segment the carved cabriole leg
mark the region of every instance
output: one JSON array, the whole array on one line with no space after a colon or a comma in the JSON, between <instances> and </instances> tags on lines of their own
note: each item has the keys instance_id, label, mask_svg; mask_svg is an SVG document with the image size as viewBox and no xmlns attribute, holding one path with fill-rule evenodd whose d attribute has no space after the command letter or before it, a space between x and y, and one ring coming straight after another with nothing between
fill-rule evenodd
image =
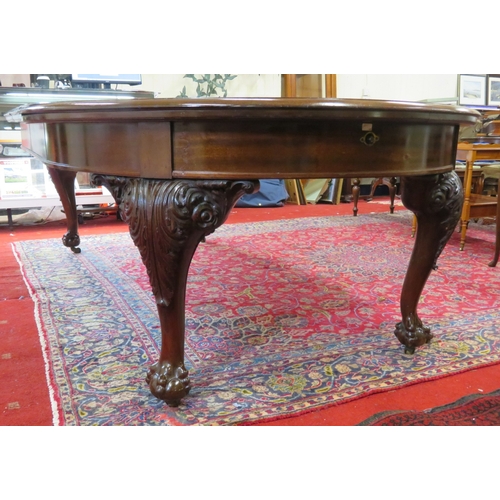
<instances>
[{"instance_id":1,"label":"carved cabriole leg","mask_svg":"<svg viewBox=\"0 0 500 500\"><path fill-rule=\"evenodd\" d=\"M414 212L417 218L417 234L407 273L404 282L401 297L401 304L402 322L396 324L395 335L405 347L405 352L413 353L416 347L428 342L432 337L429 328L423 326L416 310L423 289L432 269L437 269L436 262L444 247L451 236L460 218L463 201L463 192L460 180L455 171L444 174L414 177L406 177L401 179L402 194L401 198L405 207Z\"/></svg>"},{"instance_id":2,"label":"carved cabriole leg","mask_svg":"<svg viewBox=\"0 0 500 500\"><path fill-rule=\"evenodd\" d=\"M94 176L93 181L108 187L119 204L121 217L129 224L131 237L139 250L147 270L157 305L162 333L160 359L150 369L146 379L153 394L171 406L178 406L181 400L190 390L189 376L184 364L185 302L186 283L191 260L200 241L223 223L239 197L257 191L259 185L258 181L214 181L176 180L157 180L104 176Z\"/></svg>"},{"instance_id":3,"label":"carved cabriole leg","mask_svg":"<svg viewBox=\"0 0 500 500\"><path fill-rule=\"evenodd\" d=\"M76 172L65 169L61 170L55 168L47 165L48 172L54 184L63 206L67 221L67 232L62 239L63 244L71 249L74 253L80 253L81 249L77 248L80 243L80 239L78 233L78 221L74 186L75 182Z\"/></svg>"}]
</instances>

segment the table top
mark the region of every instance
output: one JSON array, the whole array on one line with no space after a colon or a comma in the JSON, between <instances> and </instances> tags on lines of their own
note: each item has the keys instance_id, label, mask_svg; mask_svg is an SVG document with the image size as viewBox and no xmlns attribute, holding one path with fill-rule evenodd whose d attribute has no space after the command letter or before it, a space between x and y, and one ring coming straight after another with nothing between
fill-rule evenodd
<instances>
[{"instance_id":1,"label":"table top","mask_svg":"<svg viewBox=\"0 0 500 500\"><path fill-rule=\"evenodd\" d=\"M419 121L429 122L470 124L475 123L480 116L478 112L470 108L446 105L438 105L414 102L392 101L369 99L282 98L218 98L196 99L158 98L156 99L139 99L122 102L96 102L88 101L62 102L34 105L23 111L24 119L30 121L86 120L93 117L98 120L106 117L112 119L156 119L160 118L175 120L222 118L226 119L235 118L260 118L275 119L292 116L296 119L355 119Z\"/></svg>"},{"instance_id":2,"label":"table top","mask_svg":"<svg viewBox=\"0 0 500 500\"><path fill-rule=\"evenodd\" d=\"M43 161L58 168L68 168L105 174L154 178L231 179L365 177L442 173L454 167L459 126L474 124L481 117L478 112L469 108L446 105L377 100L305 98L218 98L214 99L141 99L124 102L62 102L32 106L22 111L23 146Z\"/></svg>"}]
</instances>

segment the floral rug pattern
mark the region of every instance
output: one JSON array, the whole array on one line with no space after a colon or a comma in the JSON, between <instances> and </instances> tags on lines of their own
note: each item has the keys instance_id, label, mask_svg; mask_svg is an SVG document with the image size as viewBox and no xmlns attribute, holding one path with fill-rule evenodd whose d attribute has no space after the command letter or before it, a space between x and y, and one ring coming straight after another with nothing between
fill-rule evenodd
<instances>
[{"instance_id":1,"label":"floral rug pattern","mask_svg":"<svg viewBox=\"0 0 500 500\"><path fill-rule=\"evenodd\" d=\"M500 269L486 266L493 256L494 228L470 224L465 251L459 252L459 234L455 233L438 261L439 269L431 274L421 299L419 315L432 330L435 339L408 356L392 332L399 319L399 295L414 241L411 237L411 213L404 213L312 218L224 225L199 246L190 268L186 301L186 362L193 388L178 408L170 408L152 396L144 379L149 366L158 359L160 337L159 322L145 269L128 233L82 237L81 254L74 254L57 239L18 242L13 245L35 302L41 341L47 364L47 377L53 403L55 425L240 425L297 414L367 395L500 362Z\"/></svg>"}]
</instances>

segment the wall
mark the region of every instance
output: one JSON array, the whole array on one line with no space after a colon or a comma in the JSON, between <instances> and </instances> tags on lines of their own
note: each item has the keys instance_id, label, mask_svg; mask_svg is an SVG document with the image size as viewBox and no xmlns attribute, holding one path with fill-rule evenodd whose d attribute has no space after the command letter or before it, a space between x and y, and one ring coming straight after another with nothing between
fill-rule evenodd
<instances>
[{"instance_id":1,"label":"wall","mask_svg":"<svg viewBox=\"0 0 500 500\"><path fill-rule=\"evenodd\" d=\"M234 79L226 82L226 87L228 91L228 97L279 97L281 92L281 76L278 74L240 74ZM176 97L180 94L185 85L188 97L196 97L196 83L191 80L180 75L142 74L142 85L133 87L125 86L121 86L118 88L133 90L145 90L154 92L159 97L167 98Z\"/></svg>"},{"instance_id":2,"label":"wall","mask_svg":"<svg viewBox=\"0 0 500 500\"><path fill-rule=\"evenodd\" d=\"M381 75L375 74L338 74L337 79L337 98L365 98L399 100L449 99L457 96L457 74L438 75L428 74ZM228 97L279 97L281 93L281 74L240 74L233 80L227 82ZM196 84L182 75L143 74L143 84L132 88L138 90L146 90L156 92L159 97L176 97L185 85L189 97L196 97ZM131 88L124 85L122 88Z\"/></svg>"},{"instance_id":3,"label":"wall","mask_svg":"<svg viewBox=\"0 0 500 500\"><path fill-rule=\"evenodd\" d=\"M23 84L27 87L31 86L30 85L30 74L0 74L0 78L1 86L7 87L11 87L15 84Z\"/></svg>"},{"instance_id":4,"label":"wall","mask_svg":"<svg viewBox=\"0 0 500 500\"><path fill-rule=\"evenodd\" d=\"M375 74L338 74L337 79L337 97L342 98L365 98L401 100L448 99L457 96L457 74L438 75L434 74L387 74L383 75ZM281 74L240 74L233 80L227 82L228 97L279 97L281 93ZM177 97L185 86L189 97L196 97L196 84L179 74L142 74L143 85L131 87L127 85L117 87L126 90L146 90L155 92L158 97ZM14 83L24 82L29 87L29 75L0 75L0 80L3 86L10 86Z\"/></svg>"},{"instance_id":5,"label":"wall","mask_svg":"<svg viewBox=\"0 0 500 500\"><path fill-rule=\"evenodd\" d=\"M458 75L454 74L408 74L388 75L343 74L337 76L337 98L368 98L394 100L405 100L416 101L430 99L448 99L458 96L457 87Z\"/></svg>"}]
</instances>

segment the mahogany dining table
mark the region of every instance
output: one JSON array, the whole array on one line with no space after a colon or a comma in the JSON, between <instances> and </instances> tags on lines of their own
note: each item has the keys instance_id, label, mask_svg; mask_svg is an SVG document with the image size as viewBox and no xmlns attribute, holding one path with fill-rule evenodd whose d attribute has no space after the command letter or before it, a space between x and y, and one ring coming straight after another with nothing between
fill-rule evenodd
<instances>
[{"instance_id":1,"label":"mahogany dining table","mask_svg":"<svg viewBox=\"0 0 500 500\"><path fill-rule=\"evenodd\" d=\"M400 297L401 320L395 327L395 335L409 353L431 340L432 334L418 316L417 305L426 282L461 215L463 200L462 184L454 169L460 127L474 125L480 116L476 110L457 106L375 100L288 98L217 98L213 99L142 99L113 102L71 102L34 105L22 111L22 146L46 164L66 212L68 229L62 243L78 253L80 242L74 192L74 180L77 171L91 172L96 185L105 185L116 199L122 219L129 224L130 233L146 267L157 306L161 329L161 347L159 359L149 370L146 380L152 393L170 406L177 406L189 392L191 384L184 362L185 310L185 291L190 262L199 243L225 221L231 209L241 196L259 190L259 179L401 177L401 202L417 216L418 229Z\"/></svg>"}]
</instances>

